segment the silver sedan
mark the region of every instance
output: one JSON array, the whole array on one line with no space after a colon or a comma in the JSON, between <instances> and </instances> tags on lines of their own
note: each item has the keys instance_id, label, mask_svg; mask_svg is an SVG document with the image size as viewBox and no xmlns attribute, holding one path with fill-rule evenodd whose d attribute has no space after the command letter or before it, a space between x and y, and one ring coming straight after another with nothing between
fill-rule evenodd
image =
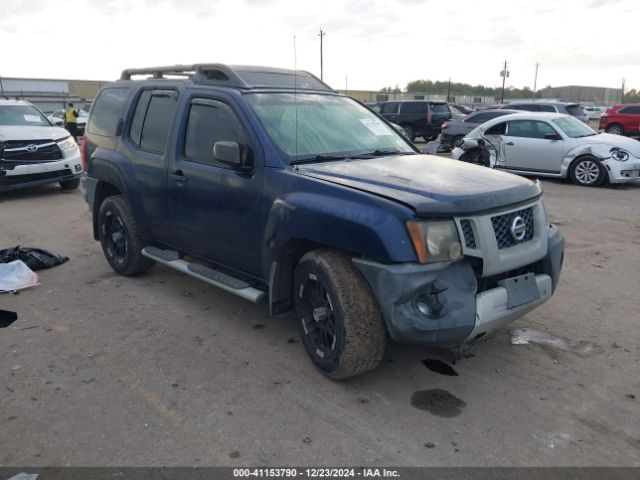
<instances>
[{"instance_id":1,"label":"silver sedan","mask_svg":"<svg viewBox=\"0 0 640 480\"><path fill-rule=\"evenodd\" d=\"M558 113L521 113L497 118L484 123L465 136L461 145L452 151L452 158L525 175L569 178L578 185L593 186L605 183L624 183L640 179L640 142L631 138L603 133L599 134L572 116Z\"/></svg>"}]
</instances>

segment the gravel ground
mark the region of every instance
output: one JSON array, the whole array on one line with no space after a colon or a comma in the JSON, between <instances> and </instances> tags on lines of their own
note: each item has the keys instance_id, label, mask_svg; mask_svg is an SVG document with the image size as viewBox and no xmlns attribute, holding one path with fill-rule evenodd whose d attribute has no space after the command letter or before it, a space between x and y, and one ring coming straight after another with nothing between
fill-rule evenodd
<instances>
[{"instance_id":1,"label":"gravel ground","mask_svg":"<svg viewBox=\"0 0 640 480\"><path fill-rule=\"evenodd\" d=\"M270 319L265 305L255 305L160 265L136 279L114 275L91 235L90 216L80 192L64 193L51 186L0 195L0 249L18 244L49 249L71 257L65 265L39 272L42 284L19 295L0 295L0 307L18 312L19 319L0 333L0 465L62 466L159 465L470 465L508 466L551 465L640 465L640 321L638 287L640 256L640 186L587 189L559 181L543 181L547 211L568 239L565 266L558 291L548 303L513 324L511 329L532 328L551 335L544 344L512 345L508 329L477 345L445 375L429 370L452 358L445 352L391 343L381 367L366 375L339 384L323 377L305 356L293 317Z\"/></svg>"}]
</instances>

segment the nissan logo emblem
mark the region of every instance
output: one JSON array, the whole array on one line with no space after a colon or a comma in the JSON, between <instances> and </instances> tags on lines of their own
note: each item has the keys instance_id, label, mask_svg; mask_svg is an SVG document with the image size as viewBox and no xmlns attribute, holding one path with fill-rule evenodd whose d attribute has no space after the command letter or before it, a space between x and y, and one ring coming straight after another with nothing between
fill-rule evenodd
<instances>
[{"instance_id":1,"label":"nissan logo emblem","mask_svg":"<svg viewBox=\"0 0 640 480\"><path fill-rule=\"evenodd\" d=\"M30 144L26 146L26 150L29 152L35 152L38 148L38 146L34 144Z\"/></svg>"},{"instance_id":2,"label":"nissan logo emblem","mask_svg":"<svg viewBox=\"0 0 640 480\"><path fill-rule=\"evenodd\" d=\"M513 220L510 228L510 232L515 241L522 241L526 234L526 225L524 219L518 215Z\"/></svg>"}]
</instances>

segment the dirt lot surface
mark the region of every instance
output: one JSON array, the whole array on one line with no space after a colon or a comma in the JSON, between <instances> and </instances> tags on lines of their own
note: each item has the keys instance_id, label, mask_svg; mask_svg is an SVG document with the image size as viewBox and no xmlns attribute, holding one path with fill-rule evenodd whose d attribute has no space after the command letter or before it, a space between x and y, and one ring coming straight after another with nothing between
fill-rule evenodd
<instances>
[{"instance_id":1,"label":"dirt lot surface","mask_svg":"<svg viewBox=\"0 0 640 480\"><path fill-rule=\"evenodd\" d=\"M71 257L67 264L40 272L41 285L18 295L0 295L0 308L17 311L20 319L0 332L0 465L271 465L640 465L640 274L640 185L614 188L579 188L564 182L543 181L546 205L552 219L568 238L565 266L558 291L548 303L513 324L510 328L531 328L554 335L546 344L512 345L509 330L500 331L452 366L458 376L442 375L423 365L425 359L451 360L447 354L420 347L391 344L381 367L366 375L339 384L323 377L305 356L293 318L270 319L265 305L255 305L160 265L139 278L118 277L109 267L91 234L89 213L79 191L64 194L53 186L0 195L0 249L18 244L49 249Z\"/></svg>"}]
</instances>

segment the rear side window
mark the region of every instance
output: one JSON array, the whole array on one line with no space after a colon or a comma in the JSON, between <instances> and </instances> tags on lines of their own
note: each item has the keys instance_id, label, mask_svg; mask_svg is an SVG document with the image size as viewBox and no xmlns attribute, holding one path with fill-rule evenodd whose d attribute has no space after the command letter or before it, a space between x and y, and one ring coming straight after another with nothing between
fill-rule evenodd
<instances>
[{"instance_id":1,"label":"rear side window","mask_svg":"<svg viewBox=\"0 0 640 480\"><path fill-rule=\"evenodd\" d=\"M625 107L619 110L619 113L628 114L640 114L640 106L628 106L630 107Z\"/></svg>"},{"instance_id":2,"label":"rear side window","mask_svg":"<svg viewBox=\"0 0 640 480\"><path fill-rule=\"evenodd\" d=\"M554 106L550 105L540 105L539 107L539 111L544 112L556 112L556 108Z\"/></svg>"},{"instance_id":3,"label":"rear side window","mask_svg":"<svg viewBox=\"0 0 640 480\"><path fill-rule=\"evenodd\" d=\"M177 94L173 93L163 93L159 94L154 92L150 99L141 132L140 141L139 145L141 149L157 153L164 153L169 133L172 118L177 99Z\"/></svg>"},{"instance_id":4,"label":"rear side window","mask_svg":"<svg viewBox=\"0 0 640 480\"><path fill-rule=\"evenodd\" d=\"M583 115L583 111L581 107L578 105L567 105L566 108L568 114L575 116L579 116Z\"/></svg>"},{"instance_id":5,"label":"rear side window","mask_svg":"<svg viewBox=\"0 0 640 480\"><path fill-rule=\"evenodd\" d=\"M127 99L129 95L129 88L118 87L120 88L110 88L102 90L94 104L87 129L88 133L104 136L115 136L117 132L119 122L122 116Z\"/></svg>"},{"instance_id":6,"label":"rear side window","mask_svg":"<svg viewBox=\"0 0 640 480\"><path fill-rule=\"evenodd\" d=\"M507 122L502 122L493 126L486 130L485 135L504 135L506 132L506 128Z\"/></svg>"},{"instance_id":7,"label":"rear side window","mask_svg":"<svg viewBox=\"0 0 640 480\"><path fill-rule=\"evenodd\" d=\"M536 112L540 111L540 105L515 104L517 105L509 105L508 109L512 109L526 111ZM554 111L556 110L551 110Z\"/></svg>"},{"instance_id":8,"label":"rear side window","mask_svg":"<svg viewBox=\"0 0 640 480\"><path fill-rule=\"evenodd\" d=\"M407 102L401 104L401 112L404 114L422 114L426 115L428 111L428 103L424 102Z\"/></svg>"},{"instance_id":9,"label":"rear side window","mask_svg":"<svg viewBox=\"0 0 640 480\"><path fill-rule=\"evenodd\" d=\"M143 90L138 100L138 101L130 129L130 139L138 146L140 146L140 142L142 129L151 96L152 90Z\"/></svg>"},{"instance_id":10,"label":"rear side window","mask_svg":"<svg viewBox=\"0 0 640 480\"><path fill-rule=\"evenodd\" d=\"M392 102L390 103L386 103L382 105L381 112L383 114L393 113L397 113L398 111L398 103L396 102Z\"/></svg>"},{"instance_id":11,"label":"rear side window","mask_svg":"<svg viewBox=\"0 0 640 480\"><path fill-rule=\"evenodd\" d=\"M219 141L232 141L242 144L244 137L243 129L239 121L229 108L222 103L212 100L198 99L193 101L190 108L185 138L184 154L185 158L201 163L217 165L213 157L213 145Z\"/></svg>"},{"instance_id":12,"label":"rear side window","mask_svg":"<svg viewBox=\"0 0 640 480\"><path fill-rule=\"evenodd\" d=\"M468 117L464 119L465 122L472 123L479 123L477 124L483 123L492 118L494 118L488 113L479 113L477 114L468 116Z\"/></svg>"},{"instance_id":13,"label":"rear side window","mask_svg":"<svg viewBox=\"0 0 640 480\"><path fill-rule=\"evenodd\" d=\"M447 104L441 103L443 104L437 104L433 103L435 104L431 104L431 109L432 113L437 114L446 114L450 113L450 110Z\"/></svg>"}]
</instances>

